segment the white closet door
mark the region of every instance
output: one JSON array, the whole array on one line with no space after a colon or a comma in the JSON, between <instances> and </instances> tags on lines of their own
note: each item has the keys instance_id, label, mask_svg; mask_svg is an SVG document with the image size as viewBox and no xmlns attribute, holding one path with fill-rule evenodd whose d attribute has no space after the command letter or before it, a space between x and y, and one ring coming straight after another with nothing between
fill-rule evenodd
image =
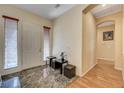
<instances>
[{"instance_id":1,"label":"white closet door","mask_svg":"<svg viewBox=\"0 0 124 93\"><path fill-rule=\"evenodd\" d=\"M40 26L34 24L28 23L24 23L23 26L23 69L24 69L37 66L42 65L41 56L41 41L42 37L41 39L42 30Z\"/></svg>"}]
</instances>

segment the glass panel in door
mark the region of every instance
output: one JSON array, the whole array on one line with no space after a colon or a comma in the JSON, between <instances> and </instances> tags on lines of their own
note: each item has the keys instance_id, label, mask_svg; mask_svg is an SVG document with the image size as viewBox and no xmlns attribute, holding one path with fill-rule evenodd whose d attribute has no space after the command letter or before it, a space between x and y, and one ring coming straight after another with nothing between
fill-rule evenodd
<instances>
[{"instance_id":1,"label":"glass panel in door","mask_svg":"<svg viewBox=\"0 0 124 93\"><path fill-rule=\"evenodd\" d=\"M4 47L5 45L4 54L4 69L14 68L18 66L18 58L17 43L17 27L18 29L17 25L18 27L17 23L18 25L17 21L9 19L5 19L5 25L4 23L5 31L5 41L4 45L5 43Z\"/></svg>"}]
</instances>

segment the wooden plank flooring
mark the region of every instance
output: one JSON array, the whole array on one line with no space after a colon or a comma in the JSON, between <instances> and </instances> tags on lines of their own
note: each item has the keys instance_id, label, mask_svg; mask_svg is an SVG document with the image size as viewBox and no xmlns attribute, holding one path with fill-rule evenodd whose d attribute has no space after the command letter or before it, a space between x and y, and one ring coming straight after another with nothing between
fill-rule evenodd
<instances>
[{"instance_id":1,"label":"wooden plank flooring","mask_svg":"<svg viewBox=\"0 0 124 93\"><path fill-rule=\"evenodd\" d=\"M114 66L112 62L103 60L98 60L98 64L85 75L86 76L80 77L66 86L69 88L122 88L124 87L124 83L122 79L122 75L121 71L117 70L114 69Z\"/></svg>"}]
</instances>

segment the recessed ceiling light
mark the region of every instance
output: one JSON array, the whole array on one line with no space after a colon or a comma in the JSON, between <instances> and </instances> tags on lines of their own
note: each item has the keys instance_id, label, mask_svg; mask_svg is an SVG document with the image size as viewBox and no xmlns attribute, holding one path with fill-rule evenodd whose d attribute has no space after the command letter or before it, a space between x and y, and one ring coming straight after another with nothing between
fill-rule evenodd
<instances>
[{"instance_id":1,"label":"recessed ceiling light","mask_svg":"<svg viewBox=\"0 0 124 93\"><path fill-rule=\"evenodd\" d=\"M107 4L102 4L103 7L107 6L105 5Z\"/></svg>"}]
</instances>

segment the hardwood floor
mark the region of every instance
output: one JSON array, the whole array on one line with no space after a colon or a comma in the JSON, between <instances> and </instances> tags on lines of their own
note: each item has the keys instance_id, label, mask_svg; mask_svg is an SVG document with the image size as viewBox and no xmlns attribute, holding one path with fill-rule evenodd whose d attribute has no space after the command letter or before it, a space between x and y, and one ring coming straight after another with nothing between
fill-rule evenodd
<instances>
[{"instance_id":1,"label":"hardwood floor","mask_svg":"<svg viewBox=\"0 0 124 93\"><path fill-rule=\"evenodd\" d=\"M71 83L66 86L69 88L120 88L124 87L124 83L122 79L122 75L121 71L117 70L114 69L114 67L113 63L108 61L102 60L98 60L98 64L85 75L86 76L80 77Z\"/></svg>"}]
</instances>

